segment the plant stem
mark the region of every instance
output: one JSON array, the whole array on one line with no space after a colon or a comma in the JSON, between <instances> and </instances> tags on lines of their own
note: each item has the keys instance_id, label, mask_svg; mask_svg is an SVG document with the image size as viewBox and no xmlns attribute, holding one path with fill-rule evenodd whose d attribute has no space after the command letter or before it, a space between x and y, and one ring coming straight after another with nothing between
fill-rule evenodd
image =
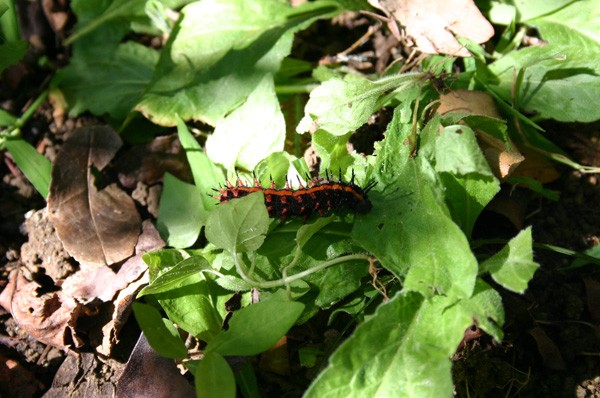
<instances>
[{"instance_id":1,"label":"plant stem","mask_svg":"<svg viewBox=\"0 0 600 398\"><path fill-rule=\"evenodd\" d=\"M283 278L271 281L258 281L254 280L247 275L244 269L244 266L237 252L232 252L236 269L236 270L243 280L254 287L263 288L273 288L283 286L322 270L330 266L349 261L356 260L362 260L369 261L372 257L362 254L357 254L344 256L324 262L318 265L293 275L283 277Z\"/></svg>"}]
</instances>

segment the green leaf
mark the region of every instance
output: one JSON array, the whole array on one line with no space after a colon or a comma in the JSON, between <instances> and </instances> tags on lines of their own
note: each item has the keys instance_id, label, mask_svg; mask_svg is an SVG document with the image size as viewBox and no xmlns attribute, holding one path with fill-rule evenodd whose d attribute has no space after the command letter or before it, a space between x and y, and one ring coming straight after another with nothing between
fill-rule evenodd
<instances>
[{"instance_id":1,"label":"green leaf","mask_svg":"<svg viewBox=\"0 0 600 398\"><path fill-rule=\"evenodd\" d=\"M256 355L266 350L276 343L294 324L304 309L304 305L297 302L272 300L256 303L235 312L230 321L228 330L221 333L212 340L206 347L206 352L216 352L224 356L241 355Z\"/></svg>"},{"instance_id":2,"label":"green leaf","mask_svg":"<svg viewBox=\"0 0 600 398\"><path fill-rule=\"evenodd\" d=\"M337 4L329 1L306 3L292 9L286 2L254 0L206 0L187 5L182 11L180 21L174 28L168 42L163 50L151 85L136 108L154 122L161 125L172 125L176 124L175 115L179 114L184 120L199 120L215 126L219 120L243 103L262 81L272 75L279 69L281 61L290 52L294 31L303 27L316 18L333 15L339 11Z\"/></svg>"},{"instance_id":3,"label":"green leaf","mask_svg":"<svg viewBox=\"0 0 600 398\"><path fill-rule=\"evenodd\" d=\"M316 379L305 394L305 398L320 397L400 397L451 397L453 389L450 358L463 338L465 329L473 323L473 319L493 319L501 325L503 317L500 295L484 283L478 283L474 296L467 300L458 300L442 296L435 296L428 301L416 293L400 293L388 302L380 306L374 316L358 326L353 335L343 343L330 358L329 365Z\"/></svg>"},{"instance_id":4,"label":"green leaf","mask_svg":"<svg viewBox=\"0 0 600 398\"><path fill-rule=\"evenodd\" d=\"M28 46L28 42L24 40L16 40L0 44L0 73L8 67L20 61L24 56Z\"/></svg>"},{"instance_id":5,"label":"green leaf","mask_svg":"<svg viewBox=\"0 0 600 398\"><path fill-rule=\"evenodd\" d=\"M47 198L51 176L51 165L50 161L38 152L35 148L25 141L19 138L8 138L5 143L7 149L11 154L17 165L40 194L42 197Z\"/></svg>"},{"instance_id":6,"label":"green leaf","mask_svg":"<svg viewBox=\"0 0 600 398\"><path fill-rule=\"evenodd\" d=\"M209 241L217 247L233 252L238 252L255 251L262 245L269 226L269 222L268 213L264 204L264 196L261 192L257 192L240 199L235 199L220 205L209 215L206 226L206 236Z\"/></svg>"},{"instance_id":7,"label":"green leaf","mask_svg":"<svg viewBox=\"0 0 600 398\"><path fill-rule=\"evenodd\" d=\"M483 154L480 149L472 129L467 126L454 125L444 127L442 131L438 133L435 148L435 170L439 172L446 172L458 175L466 175L472 173L484 176L492 177L493 174Z\"/></svg>"},{"instance_id":8,"label":"green leaf","mask_svg":"<svg viewBox=\"0 0 600 398\"><path fill-rule=\"evenodd\" d=\"M411 147L407 138L412 132L412 125L400 123L402 112L397 109L386 133L386 138L377 153L376 176L379 183L369 194L373 204L371 212L355 219L352 237L380 260L384 267L404 281L404 289L418 291L428 296L436 293L465 298L472 294L477 273L477 263L465 235L453 221L443 200L443 188L437 179L434 169L424 156L410 157ZM386 188L383 192L375 191L381 186Z\"/></svg>"},{"instance_id":9,"label":"green leaf","mask_svg":"<svg viewBox=\"0 0 600 398\"><path fill-rule=\"evenodd\" d=\"M570 36L579 45L550 44L546 46L537 46L511 52L490 65L490 69L496 76L494 81L488 86L507 102L511 103L515 101L525 110L537 112L540 118L569 122L573 121L588 122L600 119L600 109L594 105L596 94L600 89L600 67L594 60L600 56L600 46L596 43L578 36ZM513 98L515 72L524 71L523 81L516 93L517 98Z\"/></svg>"},{"instance_id":10,"label":"green leaf","mask_svg":"<svg viewBox=\"0 0 600 398\"><path fill-rule=\"evenodd\" d=\"M102 25L115 19L128 19L134 16L139 16L144 14L144 5L147 0L125 0L121 1L112 1L108 7L102 10L101 14L85 23L80 22L77 27L73 35L68 39L67 44L70 44L81 37L95 30Z\"/></svg>"},{"instance_id":11,"label":"green leaf","mask_svg":"<svg viewBox=\"0 0 600 398\"><path fill-rule=\"evenodd\" d=\"M534 19L529 20L528 23L537 27L542 36L542 38L552 44L561 44L570 45L582 50L592 47L597 48L600 44L600 33L597 22L600 17L600 8L597 1L584 1L572 2L566 7L556 7L552 12L541 14ZM565 5L570 2L567 0L554 0ZM543 0L538 3L545 3Z\"/></svg>"},{"instance_id":12,"label":"green leaf","mask_svg":"<svg viewBox=\"0 0 600 398\"><path fill-rule=\"evenodd\" d=\"M335 172L340 169L345 170L352 164L352 156L348 153L348 149L347 145L350 134L339 136L331 134L324 130L319 129L312 135L312 143L321 159L320 169Z\"/></svg>"},{"instance_id":13,"label":"green leaf","mask_svg":"<svg viewBox=\"0 0 600 398\"><path fill-rule=\"evenodd\" d=\"M175 287L167 291L160 293L154 295L167 314L169 319L191 334L206 341L210 341L221 329L221 325L222 319L214 305L216 293L212 285L199 272L178 282Z\"/></svg>"},{"instance_id":14,"label":"green leaf","mask_svg":"<svg viewBox=\"0 0 600 398\"><path fill-rule=\"evenodd\" d=\"M539 264L533 260L532 241L531 229L530 227L522 231L507 244L504 248L481 264L481 272L489 272L494 280L505 288L518 293L524 293L535 272L539 268Z\"/></svg>"},{"instance_id":15,"label":"green leaf","mask_svg":"<svg viewBox=\"0 0 600 398\"><path fill-rule=\"evenodd\" d=\"M470 127L454 125L445 127L440 133L439 117L434 117L425 127L421 135L422 147L420 153L429 154L429 158L435 165L435 170L439 172L439 177L445 188L445 200L452 215L453 220L459 225L466 235L470 236L473 227L480 213L500 189L500 183L494 176L478 144L473 131Z\"/></svg>"},{"instance_id":16,"label":"green leaf","mask_svg":"<svg viewBox=\"0 0 600 398\"><path fill-rule=\"evenodd\" d=\"M14 125L17 121L17 117L2 109L0 109L0 126L10 126Z\"/></svg>"},{"instance_id":17,"label":"green leaf","mask_svg":"<svg viewBox=\"0 0 600 398\"><path fill-rule=\"evenodd\" d=\"M187 255L184 258L184 251L173 249L161 249L147 253L142 256L143 261L148 265L150 280L152 282L162 273L171 268L183 260Z\"/></svg>"},{"instance_id":18,"label":"green leaf","mask_svg":"<svg viewBox=\"0 0 600 398\"><path fill-rule=\"evenodd\" d=\"M195 184L201 194L200 198L205 210L213 210L217 200L208 195L215 188L221 185L224 179L224 175L221 171L208 157L201 146L195 138L190 132L182 119L176 114L178 137L186 153L187 158L191 168Z\"/></svg>"},{"instance_id":19,"label":"green leaf","mask_svg":"<svg viewBox=\"0 0 600 398\"><path fill-rule=\"evenodd\" d=\"M164 178L164 183L160 201L157 223L157 228L163 238L169 246L180 248L185 248L194 244L198 238L202 226L203 226L207 213L202 204L201 192L194 186L181 181L169 173L165 173Z\"/></svg>"},{"instance_id":20,"label":"green leaf","mask_svg":"<svg viewBox=\"0 0 600 398\"><path fill-rule=\"evenodd\" d=\"M137 297L138 298L148 294L155 294L169 291L170 290L179 287L184 280L191 276L199 273L207 269L211 269L210 265L204 257L200 256L194 256L183 260L173 267L162 273L154 279L152 280L150 284L140 291Z\"/></svg>"},{"instance_id":21,"label":"green leaf","mask_svg":"<svg viewBox=\"0 0 600 398\"><path fill-rule=\"evenodd\" d=\"M196 396L204 398L236 398L236 385L234 375L229 365L222 356L215 352L206 352L202 360L198 363L194 372L196 392Z\"/></svg>"},{"instance_id":22,"label":"green leaf","mask_svg":"<svg viewBox=\"0 0 600 398\"><path fill-rule=\"evenodd\" d=\"M60 72L56 79L65 95L72 114L79 114L87 110L97 115L108 114L116 119L122 119L129 113L136 104L145 88L151 79L154 67L158 60L158 53L154 50L133 42L127 42L115 48L111 43L107 42L95 47L95 53L75 52L70 64Z\"/></svg>"},{"instance_id":23,"label":"green leaf","mask_svg":"<svg viewBox=\"0 0 600 398\"><path fill-rule=\"evenodd\" d=\"M140 303L133 303L133 309L135 317L139 325L152 348L161 356L174 359L187 357L187 349L173 323L166 319L162 318L159 311L152 306Z\"/></svg>"},{"instance_id":24,"label":"green leaf","mask_svg":"<svg viewBox=\"0 0 600 398\"><path fill-rule=\"evenodd\" d=\"M215 162L223 165L228 171L237 166L252 171L258 162L272 153L283 150L285 137L285 122L274 88L272 76L265 76L251 93L243 104L221 120L217 122L214 133L209 136L206 143L206 150L209 157Z\"/></svg>"},{"instance_id":25,"label":"green leaf","mask_svg":"<svg viewBox=\"0 0 600 398\"><path fill-rule=\"evenodd\" d=\"M314 124L332 134L338 136L354 131L366 123L373 113L381 107L385 99L384 95L392 91L398 91L418 82L423 77L421 73L408 73L385 78L375 81L371 81L359 75L349 74L342 79L338 78L333 78L326 81L317 88L311 92L309 100L305 108L305 116L300 122L296 130L299 134L311 131Z\"/></svg>"}]
</instances>

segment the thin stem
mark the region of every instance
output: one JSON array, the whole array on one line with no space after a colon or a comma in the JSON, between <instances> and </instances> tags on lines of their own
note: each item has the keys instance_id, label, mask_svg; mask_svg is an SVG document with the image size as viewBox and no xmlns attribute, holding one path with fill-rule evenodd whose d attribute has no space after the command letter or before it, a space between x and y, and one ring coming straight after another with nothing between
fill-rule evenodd
<instances>
[{"instance_id":1,"label":"thin stem","mask_svg":"<svg viewBox=\"0 0 600 398\"><path fill-rule=\"evenodd\" d=\"M363 254L359 254L344 256L324 262L299 273L276 280L270 281L258 281L254 280L247 275L244 269L244 266L237 252L233 251L233 256L236 270L243 280L254 287L263 288L273 288L288 285L297 280L322 270L330 266L349 261L356 260L362 260L369 261L371 257Z\"/></svg>"},{"instance_id":2,"label":"thin stem","mask_svg":"<svg viewBox=\"0 0 600 398\"><path fill-rule=\"evenodd\" d=\"M14 126L20 129L31 117L37 109L46 99L50 91L46 90L40 94L32 104L28 108L19 119L18 118Z\"/></svg>"}]
</instances>

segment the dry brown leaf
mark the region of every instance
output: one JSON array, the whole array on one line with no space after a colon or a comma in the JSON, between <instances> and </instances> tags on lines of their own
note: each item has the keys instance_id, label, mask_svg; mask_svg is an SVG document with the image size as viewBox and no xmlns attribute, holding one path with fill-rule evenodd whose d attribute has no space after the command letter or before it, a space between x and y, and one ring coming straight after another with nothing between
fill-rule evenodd
<instances>
[{"instance_id":1,"label":"dry brown leaf","mask_svg":"<svg viewBox=\"0 0 600 398\"><path fill-rule=\"evenodd\" d=\"M93 169L101 170L108 164L122 144L120 137L109 127L95 127L78 128L64 144L54 163L48 201L49 215L66 250L83 266L97 267L121 261L131 255L139 235L141 221L133 200L113 183L99 191L95 184Z\"/></svg>"},{"instance_id":2,"label":"dry brown leaf","mask_svg":"<svg viewBox=\"0 0 600 398\"><path fill-rule=\"evenodd\" d=\"M514 225L517 230L522 230L525 226L525 219L527 212L528 199L525 194L517 191L510 193L505 190L503 190L493 198L491 202L488 204L487 209L505 217Z\"/></svg>"},{"instance_id":3,"label":"dry brown leaf","mask_svg":"<svg viewBox=\"0 0 600 398\"><path fill-rule=\"evenodd\" d=\"M190 398L195 397L194 388L179 372L174 361L160 356L152 348L142 333L117 384L116 396L123 398L156 397L183 398Z\"/></svg>"},{"instance_id":4,"label":"dry brown leaf","mask_svg":"<svg viewBox=\"0 0 600 398\"><path fill-rule=\"evenodd\" d=\"M525 158L519 168L511 175L515 177L520 176L531 178L536 180L543 184L544 184L554 181L560 177L560 173L556 168L554 162L532 150L526 147L522 147L522 152Z\"/></svg>"},{"instance_id":5,"label":"dry brown leaf","mask_svg":"<svg viewBox=\"0 0 600 398\"><path fill-rule=\"evenodd\" d=\"M0 301L5 309L9 310L20 327L37 340L49 345L63 349L79 348L83 345L83 341L77 334L75 330L76 319L86 310L83 306L79 304L72 298L59 291L46 293L38 293L43 289L38 283L27 280L20 271L15 271L10 275L9 283L1 295Z\"/></svg>"},{"instance_id":6,"label":"dry brown leaf","mask_svg":"<svg viewBox=\"0 0 600 398\"><path fill-rule=\"evenodd\" d=\"M544 364L548 368L556 370L565 370L565 364L559 349L555 342L549 337L541 327L537 326L529 330L528 332L534 339Z\"/></svg>"},{"instance_id":7,"label":"dry brown leaf","mask_svg":"<svg viewBox=\"0 0 600 398\"><path fill-rule=\"evenodd\" d=\"M477 43L483 43L489 40L494 34L493 26L483 16L472 0L368 0L371 5L383 11L388 17L392 17L400 23L404 28L406 35L413 38L417 46L422 52L436 54L438 53L464 57L470 56L469 52L456 40L455 36L467 38Z\"/></svg>"},{"instance_id":8,"label":"dry brown leaf","mask_svg":"<svg viewBox=\"0 0 600 398\"><path fill-rule=\"evenodd\" d=\"M483 115L496 118L501 118L493 99L488 93L478 91L464 90L455 90L440 96L440 105L437 112L441 114L452 113L458 113L479 115ZM497 178L502 180L513 174L515 170L525 159L518 149L514 142L510 141L511 148L507 149L505 143L501 140L479 129L477 129L477 136L482 150L490 167Z\"/></svg>"}]
</instances>

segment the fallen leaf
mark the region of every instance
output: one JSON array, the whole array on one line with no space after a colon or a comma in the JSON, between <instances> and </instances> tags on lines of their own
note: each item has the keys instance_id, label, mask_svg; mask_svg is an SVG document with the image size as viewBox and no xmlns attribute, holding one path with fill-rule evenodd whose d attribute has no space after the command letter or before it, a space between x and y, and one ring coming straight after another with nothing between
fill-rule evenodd
<instances>
[{"instance_id":1,"label":"fallen leaf","mask_svg":"<svg viewBox=\"0 0 600 398\"><path fill-rule=\"evenodd\" d=\"M155 397L183 398L190 397L195 397L195 391L191 384L178 371L174 361L160 356L151 347L143 334L141 334L135 347L117 384L116 396L124 398Z\"/></svg>"},{"instance_id":2,"label":"fallen leaf","mask_svg":"<svg viewBox=\"0 0 600 398\"><path fill-rule=\"evenodd\" d=\"M139 234L141 221L133 200L114 183L100 190L95 186L94 168L101 171L108 164L122 144L120 137L109 127L81 127L65 142L54 163L48 201L49 216L65 248L83 267L87 266L96 267L113 264L131 256Z\"/></svg>"},{"instance_id":3,"label":"fallen leaf","mask_svg":"<svg viewBox=\"0 0 600 398\"><path fill-rule=\"evenodd\" d=\"M46 344L66 350L83 346L83 341L77 333L75 329L77 319L86 309L73 299L60 291L45 293L39 293L42 289L38 283L26 280L22 272L14 271L9 277L9 282L2 293L0 301L5 309L11 312L12 316L22 329L37 340Z\"/></svg>"},{"instance_id":4,"label":"fallen leaf","mask_svg":"<svg viewBox=\"0 0 600 398\"><path fill-rule=\"evenodd\" d=\"M488 205L487 209L505 217L514 225L517 230L522 230L525 226L525 218L527 214L528 199L524 193L519 191L507 192L506 190L502 190L499 194L496 195Z\"/></svg>"},{"instance_id":5,"label":"fallen leaf","mask_svg":"<svg viewBox=\"0 0 600 398\"><path fill-rule=\"evenodd\" d=\"M542 328L538 327L535 327L527 331L534 339L543 362L544 366L556 370L565 370L565 364L559 349L553 340L546 334Z\"/></svg>"},{"instance_id":6,"label":"fallen leaf","mask_svg":"<svg viewBox=\"0 0 600 398\"><path fill-rule=\"evenodd\" d=\"M111 398L115 397L115 380L118 374L122 372L124 365L113 359L107 358L98 359L94 353L81 353L67 356L56 373L51 387L42 397L47 398L80 397Z\"/></svg>"},{"instance_id":7,"label":"fallen leaf","mask_svg":"<svg viewBox=\"0 0 600 398\"><path fill-rule=\"evenodd\" d=\"M521 176L531 178L536 180L542 184L545 184L554 181L560 177L560 173L555 166L556 162L552 161L545 157L530 149L524 146L521 150L524 157L524 160L514 172L511 176L516 177Z\"/></svg>"},{"instance_id":8,"label":"fallen leaf","mask_svg":"<svg viewBox=\"0 0 600 398\"><path fill-rule=\"evenodd\" d=\"M489 40L494 34L493 26L483 16L472 0L368 0L372 6L383 11L388 17L392 17L401 24L407 36L412 37L420 51L433 54L440 53L463 57L467 57L471 54L456 40L455 36L467 38L477 43L483 43Z\"/></svg>"},{"instance_id":9,"label":"fallen leaf","mask_svg":"<svg viewBox=\"0 0 600 398\"><path fill-rule=\"evenodd\" d=\"M587 303L587 307L590 314L592 320L596 323L600 322L600 306L597 304L600 303L600 282L595 280L590 277L584 277L583 280L585 287Z\"/></svg>"}]
</instances>

